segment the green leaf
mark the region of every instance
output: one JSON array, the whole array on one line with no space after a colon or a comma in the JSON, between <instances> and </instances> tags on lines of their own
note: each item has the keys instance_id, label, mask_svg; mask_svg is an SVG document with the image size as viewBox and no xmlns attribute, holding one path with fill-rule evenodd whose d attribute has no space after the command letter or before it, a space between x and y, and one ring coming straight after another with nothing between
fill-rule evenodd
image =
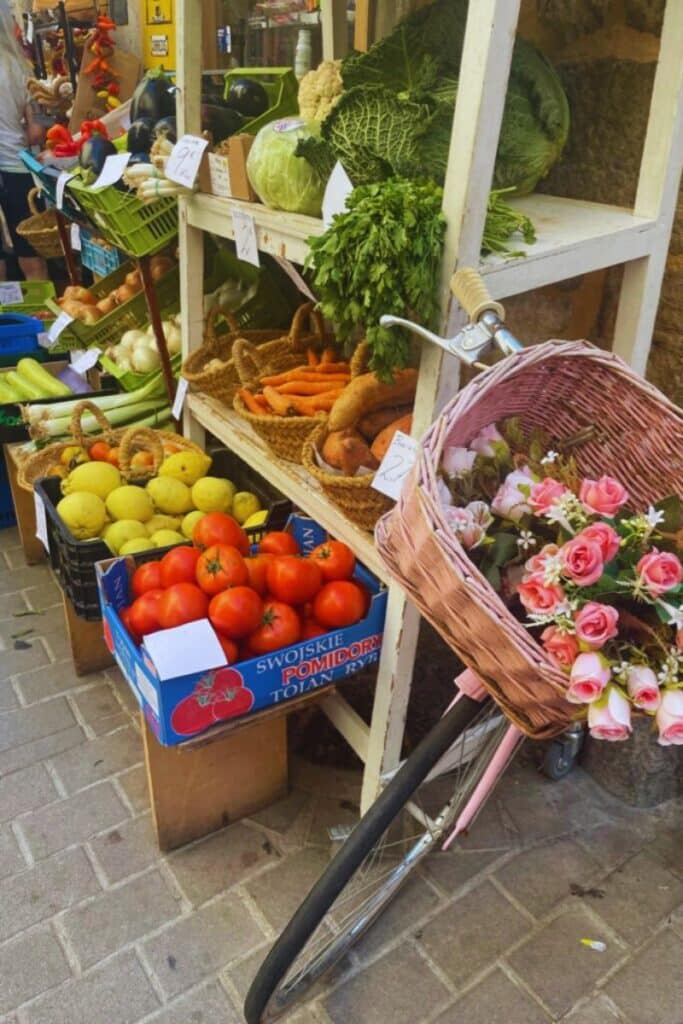
<instances>
[{"instance_id":1,"label":"green leaf","mask_svg":"<svg viewBox=\"0 0 683 1024\"><path fill-rule=\"evenodd\" d=\"M658 529L664 532L671 533L675 533L683 528L683 516L681 499L676 495L671 495L659 501L654 507L658 511L663 511L665 517L662 523L659 524Z\"/></svg>"},{"instance_id":2,"label":"green leaf","mask_svg":"<svg viewBox=\"0 0 683 1024\"><path fill-rule=\"evenodd\" d=\"M513 559L518 553L517 537L515 535L502 532L497 534L493 546L488 554L488 557L493 565L499 567L503 566Z\"/></svg>"}]
</instances>

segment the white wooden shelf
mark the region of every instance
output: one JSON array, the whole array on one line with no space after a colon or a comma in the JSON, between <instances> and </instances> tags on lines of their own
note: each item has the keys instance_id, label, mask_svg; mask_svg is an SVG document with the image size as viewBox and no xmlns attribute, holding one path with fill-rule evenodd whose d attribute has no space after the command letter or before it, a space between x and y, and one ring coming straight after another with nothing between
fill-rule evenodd
<instances>
[{"instance_id":1,"label":"white wooden shelf","mask_svg":"<svg viewBox=\"0 0 683 1024\"><path fill-rule=\"evenodd\" d=\"M186 400L186 406L199 424L251 465L258 472L335 537L350 545L361 562L381 580L388 582L388 573L374 545L373 535L357 527L341 513L340 509L329 500L315 479L299 465L278 459L244 420L220 402L205 395L189 394Z\"/></svg>"}]
</instances>

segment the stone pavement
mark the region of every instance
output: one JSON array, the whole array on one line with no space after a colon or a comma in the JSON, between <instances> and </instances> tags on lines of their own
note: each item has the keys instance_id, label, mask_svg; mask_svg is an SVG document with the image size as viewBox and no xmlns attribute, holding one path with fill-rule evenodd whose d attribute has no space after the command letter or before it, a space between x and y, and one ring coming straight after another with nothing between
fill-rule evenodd
<instances>
[{"instance_id":1,"label":"stone pavement","mask_svg":"<svg viewBox=\"0 0 683 1024\"><path fill-rule=\"evenodd\" d=\"M0 1024L235 1024L241 1020L241 1000L266 949L301 900L331 852L328 826L353 821L359 776L294 762L292 795L276 806L170 855L160 857L152 834L134 703L117 670L76 678L70 661L58 591L46 567L26 568L15 530L0 532ZM679 807L668 805L655 812L633 811L608 798L580 770L557 785L542 778L528 758L513 767L461 849L433 857L318 997L289 1018L292 1024L580 1024L683 1024L683 832ZM604 953L585 948L582 937L605 942Z\"/></svg>"}]
</instances>

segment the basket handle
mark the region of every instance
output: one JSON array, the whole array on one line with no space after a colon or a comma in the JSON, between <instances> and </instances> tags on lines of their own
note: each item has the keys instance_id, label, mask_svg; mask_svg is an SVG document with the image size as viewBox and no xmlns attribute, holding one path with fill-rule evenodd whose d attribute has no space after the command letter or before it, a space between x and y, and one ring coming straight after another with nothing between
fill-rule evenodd
<instances>
[{"instance_id":1,"label":"basket handle","mask_svg":"<svg viewBox=\"0 0 683 1024\"><path fill-rule=\"evenodd\" d=\"M85 412L89 412L96 420L102 432L105 437L111 437L112 426L104 414L97 405L88 400L83 400L74 407L70 421L69 430L73 438L75 443L81 447L85 447L85 433L82 424L82 417Z\"/></svg>"},{"instance_id":2,"label":"basket handle","mask_svg":"<svg viewBox=\"0 0 683 1024\"><path fill-rule=\"evenodd\" d=\"M236 333L240 332L241 328L239 323L232 310L219 309L219 314L222 315L227 322L231 332Z\"/></svg>"},{"instance_id":3,"label":"basket handle","mask_svg":"<svg viewBox=\"0 0 683 1024\"><path fill-rule=\"evenodd\" d=\"M246 339L240 337L234 341L232 349L232 356L239 379L243 385L257 380L264 372L265 368L255 346Z\"/></svg>"},{"instance_id":4,"label":"basket handle","mask_svg":"<svg viewBox=\"0 0 683 1024\"><path fill-rule=\"evenodd\" d=\"M28 192L27 199L28 206L30 211L33 216L38 216L40 212L37 207L36 198L40 193L41 190L35 187Z\"/></svg>"},{"instance_id":5,"label":"basket handle","mask_svg":"<svg viewBox=\"0 0 683 1024\"><path fill-rule=\"evenodd\" d=\"M453 294L467 314L472 323L476 323L485 312L490 311L496 314L501 322L505 320L505 311L503 306L492 299L481 275L475 270L471 268L461 268L452 276L450 286Z\"/></svg>"},{"instance_id":6,"label":"basket handle","mask_svg":"<svg viewBox=\"0 0 683 1024\"><path fill-rule=\"evenodd\" d=\"M122 476L129 480L131 479L156 475L165 458L162 444L154 429L133 426L124 432L119 445L119 468ZM137 450L147 450L153 455L153 466L143 467L139 470L131 465L134 444Z\"/></svg>"},{"instance_id":7,"label":"basket handle","mask_svg":"<svg viewBox=\"0 0 683 1024\"><path fill-rule=\"evenodd\" d=\"M322 344L324 340L324 323L321 315L312 302L308 302L299 306L293 317L289 333L289 339L294 350L306 348L301 338L307 333L306 328L309 323L317 337L318 341Z\"/></svg>"}]
</instances>

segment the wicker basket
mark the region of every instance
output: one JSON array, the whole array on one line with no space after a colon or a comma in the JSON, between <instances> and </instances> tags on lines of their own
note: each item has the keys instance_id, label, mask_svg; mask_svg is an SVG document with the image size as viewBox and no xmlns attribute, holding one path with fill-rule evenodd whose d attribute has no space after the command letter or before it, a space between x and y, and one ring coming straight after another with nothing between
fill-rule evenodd
<instances>
[{"instance_id":1,"label":"wicker basket","mask_svg":"<svg viewBox=\"0 0 683 1024\"><path fill-rule=\"evenodd\" d=\"M254 384L263 376L287 371L301 364L304 360L307 347L322 348L326 342L322 318L311 303L306 303L297 310L288 336L256 349L238 339L233 346L233 358L242 385ZM326 421L327 413L321 413L315 416L299 416L257 415L250 412L240 396L236 394L233 400L233 409L244 418L279 458L301 464L303 444L317 426ZM309 317L314 331L304 331Z\"/></svg>"},{"instance_id":2,"label":"wicker basket","mask_svg":"<svg viewBox=\"0 0 683 1024\"><path fill-rule=\"evenodd\" d=\"M383 558L424 615L479 678L506 715L528 736L544 739L560 733L575 716L577 708L564 700L568 678L555 666L474 565L447 526L437 492L438 471L445 446L467 445L486 424L517 415L526 431L539 426L559 440L589 426L594 428L594 437L575 451L580 472L591 477L612 474L626 485L634 508L642 509L670 492L683 497L683 414L656 389L641 379L619 358L582 342L551 341L507 358L475 379L452 400L424 437L417 465L405 484L398 505L376 525L376 541Z\"/></svg>"},{"instance_id":3,"label":"wicker basket","mask_svg":"<svg viewBox=\"0 0 683 1024\"><path fill-rule=\"evenodd\" d=\"M57 224L57 211L52 207L42 212L38 210L35 201L38 191L36 187L29 191L27 198L32 216L21 221L17 227L17 233L34 249L37 254L45 259L59 258L63 256Z\"/></svg>"},{"instance_id":4,"label":"wicker basket","mask_svg":"<svg viewBox=\"0 0 683 1024\"><path fill-rule=\"evenodd\" d=\"M85 434L81 420L85 412L91 413L97 422L100 429L95 433L99 439L103 439L113 446L122 446L128 436L129 441L124 458L128 460L134 449L152 450L156 466L158 459L158 448L150 448L150 436L160 444L171 443L181 450L197 452L203 452L201 448L182 436L169 431L144 429L135 426L112 428L106 417L92 401L84 400L74 407L70 427L71 439L51 444L23 460L18 469L17 478L19 486L28 491L32 491L34 482L50 474L51 470L59 465L62 454L66 449L75 445L85 447L92 434ZM138 479L138 472L131 468L128 461L122 461L120 467L121 473L132 481ZM146 470L140 475L149 476L151 471Z\"/></svg>"}]
</instances>

